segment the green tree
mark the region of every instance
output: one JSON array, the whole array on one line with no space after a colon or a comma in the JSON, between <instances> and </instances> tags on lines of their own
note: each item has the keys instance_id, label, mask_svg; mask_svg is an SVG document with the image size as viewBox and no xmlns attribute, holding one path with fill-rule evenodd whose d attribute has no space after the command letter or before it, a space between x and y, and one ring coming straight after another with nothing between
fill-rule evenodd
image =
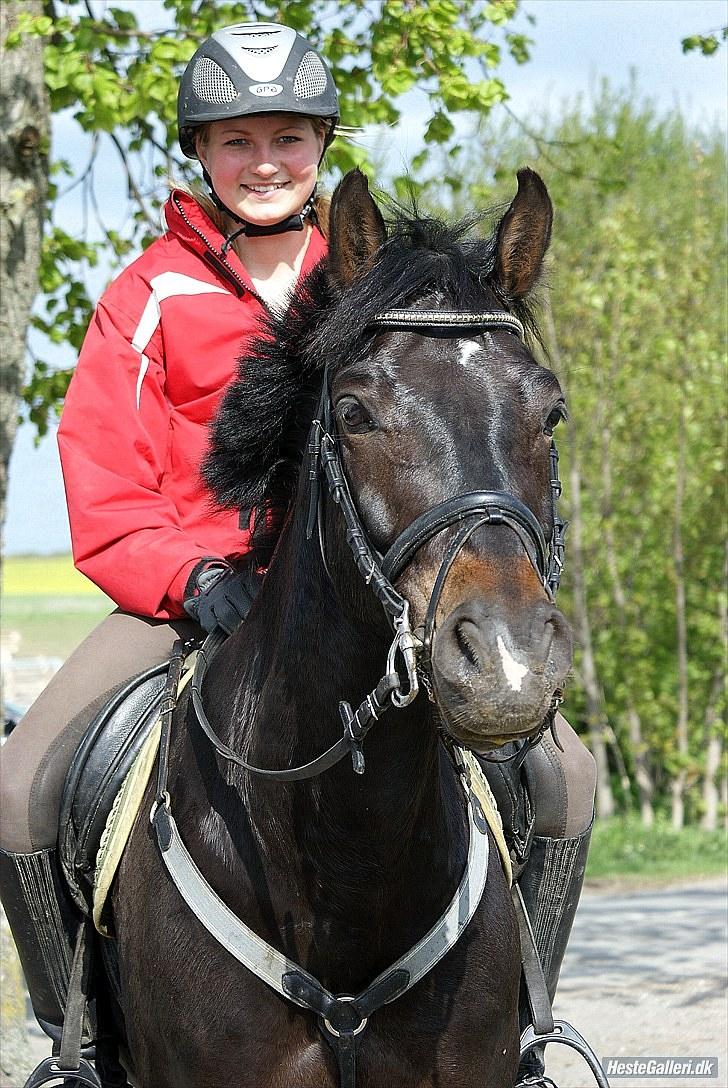
<instances>
[{"instance_id":1,"label":"green tree","mask_svg":"<svg viewBox=\"0 0 728 1088\"><path fill-rule=\"evenodd\" d=\"M656 812L670 812L675 824L701 818L705 806L715 812L715 781L725 773L725 465L726 233L725 210L726 158L721 133L692 130L676 112L660 118L632 87L617 94L606 87L590 107L582 103L538 124L532 138L513 125L485 131L479 148L450 169L467 179L454 204L462 210L508 196L515 168L527 162L544 175L557 208L549 285L554 327L551 358L566 388L572 419L561 439L567 514L579 521L580 549L568 548L564 603L579 635L568 714L607 756L617 805L638 808L647 823Z\"/></svg>"},{"instance_id":2,"label":"green tree","mask_svg":"<svg viewBox=\"0 0 728 1088\"><path fill-rule=\"evenodd\" d=\"M682 49L684 53L699 51L705 56L710 56L717 52L720 46L721 41L725 42L728 38L728 27L724 27L719 30L710 31L706 33L690 35L682 40Z\"/></svg>"},{"instance_id":3,"label":"green tree","mask_svg":"<svg viewBox=\"0 0 728 1088\"><path fill-rule=\"evenodd\" d=\"M25 330L37 291L48 175L49 107L44 85L41 43L29 38L1 65L0 80L0 267L5 288L0 295L0 339L3 355L0 376L0 526L4 518L8 462L16 430L18 388L25 372ZM25 1023L25 1000L22 973L4 915L0 910L0 1021L3 1033L3 1070L20 1081L26 1073L27 1034ZM14 4L0 5L0 38L5 38L21 18L38 16L42 9L41 0L19 0Z\"/></svg>"},{"instance_id":4,"label":"green tree","mask_svg":"<svg viewBox=\"0 0 728 1088\"><path fill-rule=\"evenodd\" d=\"M80 165L62 158L55 163L40 283L44 302L32 323L53 342L79 349L93 306L84 284L84 271L98 262L117 266L155 236L168 176L188 180L197 175L176 148L176 94L180 74L199 43L221 26L248 20L280 21L296 28L321 49L331 63L340 93L342 121L352 127L395 124L416 94L427 110L424 142L451 148L456 144L455 116L468 110L485 114L507 95L497 71L504 50L521 62L528 60L529 39L512 29L518 0L429 0L425 6L412 0L245 0L210 4L207 0L164 0L165 25L144 27L122 1L113 6L92 2L45 0L42 14L22 11L4 46L12 50L31 37L44 40L46 82L53 112L69 111L90 139L89 162ZM54 206L62 187L85 183L93 201L93 166L103 145L112 146L128 183L130 227L122 233L104 227L101 241L71 237L56 220ZM72 370L57 373L40 358L23 391L30 416L42 433L52 412L60 406ZM369 170L367 152L343 139L332 147L327 160L336 173L358 165ZM96 206L97 219L103 225L104 211Z\"/></svg>"}]
</instances>

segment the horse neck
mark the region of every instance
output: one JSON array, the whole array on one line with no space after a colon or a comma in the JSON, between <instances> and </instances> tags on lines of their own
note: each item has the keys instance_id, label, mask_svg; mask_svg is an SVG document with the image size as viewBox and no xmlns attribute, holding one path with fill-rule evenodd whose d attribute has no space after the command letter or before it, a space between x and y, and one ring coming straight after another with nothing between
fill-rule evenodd
<instances>
[{"instance_id":1,"label":"horse neck","mask_svg":"<svg viewBox=\"0 0 728 1088\"><path fill-rule=\"evenodd\" d=\"M217 763L199 729L189 732L194 751L184 781L191 794L186 823L206 860L205 871L227 904L258 931L337 992L355 992L420 939L447 907L465 865L467 846L466 822L456 783L438 744L429 704L422 696L406 709L390 709L365 740L366 773L355 775L349 757L313 779L294 783L270 782L230 764ZM338 591L333 590L314 545L307 543L299 516L284 536L254 611L213 662L205 692L209 718L224 741L251 763L268 768L284 768L310 761L343 735L337 704L343 696L356 707L384 674L390 636L377 604L373 609L349 555L333 565ZM350 580L338 578L340 570L351 570Z\"/></svg>"},{"instance_id":2,"label":"horse neck","mask_svg":"<svg viewBox=\"0 0 728 1088\"><path fill-rule=\"evenodd\" d=\"M341 534L330 534L330 562L338 588L330 582L315 542L306 542L301 517L296 517L282 539L257 608L239 638L246 664L238 698L245 713L229 725L228 743L250 762L263 767L286 767L310 761L341 737L343 728L338 706L343 697L355 708L385 673L387 653L392 636L381 608L357 574ZM429 705L422 696L409 709L389 709L380 723L376 723L365 741L366 773L355 776L349 757L316 778L294 785L266 781L245 772L233 771L260 846L278 856L295 856L302 871L316 870L320 881L341 884L341 857L348 855L347 879L363 907L357 871L366 873L367 884L388 881L394 895L399 879L412 887L412 868L424 871L436 864L448 886L458 852L447 849L458 817L447 789L451 776L446 775L444 793L437 739ZM294 843L290 852L282 848L283 839ZM255 692L254 698L242 695L245 689ZM441 899L435 880L432 892Z\"/></svg>"}]
</instances>

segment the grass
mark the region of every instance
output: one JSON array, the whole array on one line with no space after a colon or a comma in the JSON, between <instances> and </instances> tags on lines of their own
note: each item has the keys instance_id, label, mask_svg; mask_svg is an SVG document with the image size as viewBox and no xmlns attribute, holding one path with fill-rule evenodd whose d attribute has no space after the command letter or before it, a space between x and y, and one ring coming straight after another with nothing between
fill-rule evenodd
<instances>
[{"instance_id":1,"label":"grass","mask_svg":"<svg viewBox=\"0 0 728 1088\"><path fill-rule=\"evenodd\" d=\"M2 595L10 597L95 597L107 600L96 586L74 568L71 554L47 556L12 556L3 559L3 576Z\"/></svg>"},{"instance_id":2,"label":"grass","mask_svg":"<svg viewBox=\"0 0 728 1088\"><path fill-rule=\"evenodd\" d=\"M18 637L16 654L23 657L50 656L64 659L113 608L113 603L91 582L75 570L70 554L49 556L14 556L4 559L0 624L4 639L11 638L14 632Z\"/></svg>"},{"instance_id":3,"label":"grass","mask_svg":"<svg viewBox=\"0 0 728 1088\"><path fill-rule=\"evenodd\" d=\"M97 597L39 597L33 598L7 597L3 599L0 623L4 640L14 631L20 637L15 652L20 657L50 656L65 659L71 652L114 607L102 594Z\"/></svg>"},{"instance_id":4,"label":"grass","mask_svg":"<svg viewBox=\"0 0 728 1088\"><path fill-rule=\"evenodd\" d=\"M608 821L595 823L587 869L587 882L597 884L617 880L636 885L662 883L681 879L727 875L726 836L724 829L708 832L692 825L676 830L664 819L658 819L652 828L645 828L636 817L615 817Z\"/></svg>"}]
</instances>

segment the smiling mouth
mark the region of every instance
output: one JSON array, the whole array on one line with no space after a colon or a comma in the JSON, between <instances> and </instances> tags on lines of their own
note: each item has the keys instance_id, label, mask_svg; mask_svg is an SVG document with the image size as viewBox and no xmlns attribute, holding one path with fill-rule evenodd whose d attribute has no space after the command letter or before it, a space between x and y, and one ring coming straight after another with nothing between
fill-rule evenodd
<instances>
[{"instance_id":1,"label":"smiling mouth","mask_svg":"<svg viewBox=\"0 0 728 1088\"><path fill-rule=\"evenodd\" d=\"M263 195L280 190L285 187L288 183L271 183L263 185L248 185L244 184L242 187L246 190L253 193Z\"/></svg>"}]
</instances>

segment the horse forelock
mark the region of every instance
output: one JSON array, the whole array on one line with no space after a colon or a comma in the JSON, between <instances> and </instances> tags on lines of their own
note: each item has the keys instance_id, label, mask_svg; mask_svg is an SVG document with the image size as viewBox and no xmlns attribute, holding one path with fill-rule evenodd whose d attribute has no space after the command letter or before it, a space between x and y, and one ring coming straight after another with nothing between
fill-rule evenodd
<instances>
[{"instance_id":1,"label":"horse forelock","mask_svg":"<svg viewBox=\"0 0 728 1088\"><path fill-rule=\"evenodd\" d=\"M289 506L297 485L302 456L325 364L333 374L339 366L366 358L374 336L370 323L383 310L415 304L419 298L435 296L445 309L476 310L503 306L518 317L536 340L539 336L528 300L515 301L501 297L494 282L495 238L472 235L484 216L471 217L453 225L431 218L399 214L389 225L388 236L372 268L344 290L333 284L324 263L299 286L286 313L268 316L238 362L237 375L229 387L211 429L209 449L201 470L217 505L227 508L262 507L282 512ZM265 535L262 518L257 529Z\"/></svg>"},{"instance_id":2,"label":"horse forelock","mask_svg":"<svg viewBox=\"0 0 728 1088\"><path fill-rule=\"evenodd\" d=\"M436 295L444 309L479 310L502 306L519 318L534 339L540 338L528 299L514 301L501 295L495 282L495 233L480 238L473 230L482 227L486 214L473 215L451 225L430 217L414 217L401 213L389 225L387 240L377 255L376 263L347 289L335 296L330 314L319 326L310 346L321 363L327 363L332 374L340 366L364 355L374 335L369 325L380 311L415 304L421 297Z\"/></svg>"}]
</instances>

